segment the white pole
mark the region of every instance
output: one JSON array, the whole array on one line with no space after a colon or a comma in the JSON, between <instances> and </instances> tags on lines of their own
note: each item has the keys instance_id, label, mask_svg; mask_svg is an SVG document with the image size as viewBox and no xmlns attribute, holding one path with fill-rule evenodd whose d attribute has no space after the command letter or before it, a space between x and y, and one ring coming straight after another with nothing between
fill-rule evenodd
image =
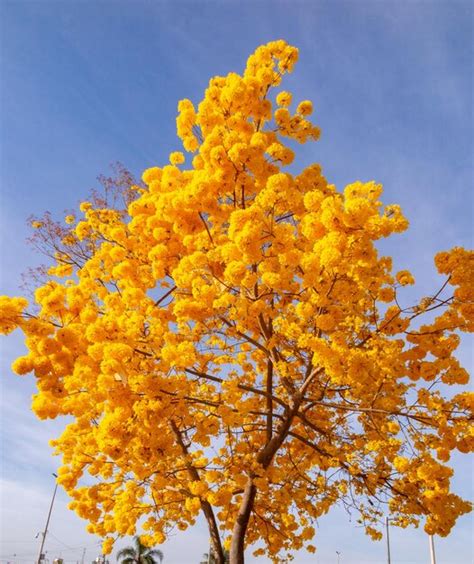
<instances>
[{"instance_id":1,"label":"white pole","mask_svg":"<svg viewBox=\"0 0 474 564\"><path fill-rule=\"evenodd\" d=\"M387 549L387 560L388 564L391 564L390 543L389 532L389 519L390 518L386 517L386 529Z\"/></svg>"},{"instance_id":2,"label":"white pole","mask_svg":"<svg viewBox=\"0 0 474 564\"><path fill-rule=\"evenodd\" d=\"M43 559L43 550L47 533L54 502L57 490L58 484L56 481L54 491L49 510L46 523L44 532L42 534L42 540L40 548L40 550L38 558L37 563L40 564ZM53 473L53 477L57 478L57 475Z\"/></svg>"},{"instance_id":3,"label":"white pole","mask_svg":"<svg viewBox=\"0 0 474 564\"><path fill-rule=\"evenodd\" d=\"M436 564L436 558L435 553L434 540L433 535L429 535L430 553L431 560L431 564Z\"/></svg>"}]
</instances>

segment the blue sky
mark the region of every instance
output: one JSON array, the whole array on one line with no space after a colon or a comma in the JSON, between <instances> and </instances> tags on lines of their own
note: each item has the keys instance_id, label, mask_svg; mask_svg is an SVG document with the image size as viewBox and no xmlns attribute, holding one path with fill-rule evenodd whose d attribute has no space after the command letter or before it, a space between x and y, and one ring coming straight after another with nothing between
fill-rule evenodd
<instances>
[{"instance_id":1,"label":"blue sky","mask_svg":"<svg viewBox=\"0 0 474 564\"><path fill-rule=\"evenodd\" d=\"M457 245L472 247L472 6L468 1L264 1L165 1L1 1L0 58L1 294L18 294L22 271L40 260L25 244L27 215L47 209L58 214L73 207L96 183L95 178L117 159L138 175L145 168L166 163L169 152L180 149L175 132L176 102L184 96L198 102L211 75L243 70L246 58L258 45L280 37L300 48L300 61L285 85L297 98L314 100L316 122L323 128L321 141L301 149L297 165L320 162L327 177L341 188L353 180L375 180L385 185L384 202L401 204L412 225L408 232L383 245L385 251L395 255L397 268L412 268L422 295L439 284L431 264L434 252ZM34 382L11 375L9 364L22 350L20 334L1 341L2 513L0 517L0 561L32 562L40 546L35 534L43 528L53 484L50 474L57 467L46 441L61 428L61 422L36 422L28 408ZM385 546L370 542L343 511L337 511L319 522L316 557L296 555L296 564L336 562L336 550L341 551L341 563L356 564L385 561ZM83 547L87 548L86 563L97 555L97 539L84 533L84 523L67 511L65 494L59 493L46 546L50 558L61 554L68 561L81 560ZM473 519L465 516L448 539L436 540L438 562L459 564L473 561ZM208 541L204 526L172 537L163 547L168 564L196 564ZM428 562L428 540L422 531L392 531L392 563ZM456 490L472 498L472 461L455 456ZM466 344L459 353L465 365L473 366Z\"/></svg>"}]
</instances>

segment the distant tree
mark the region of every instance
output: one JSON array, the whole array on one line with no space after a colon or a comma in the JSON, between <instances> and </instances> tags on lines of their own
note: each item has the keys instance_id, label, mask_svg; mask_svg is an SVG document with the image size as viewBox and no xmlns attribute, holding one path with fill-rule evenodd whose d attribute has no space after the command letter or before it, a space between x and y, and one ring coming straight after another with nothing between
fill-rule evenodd
<instances>
[{"instance_id":1,"label":"distant tree","mask_svg":"<svg viewBox=\"0 0 474 564\"><path fill-rule=\"evenodd\" d=\"M161 563L164 557L162 551L155 549L151 549L142 543L139 536L134 536L134 546L125 548L119 551L117 555L117 561L123 564L154 564Z\"/></svg>"},{"instance_id":2,"label":"distant tree","mask_svg":"<svg viewBox=\"0 0 474 564\"><path fill-rule=\"evenodd\" d=\"M204 553L202 558L203 558L201 562L198 564L219 564L219 560L215 557L213 553L209 553ZM228 564L230 562L229 557L229 551L224 549L223 552L224 564Z\"/></svg>"}]
</instances>

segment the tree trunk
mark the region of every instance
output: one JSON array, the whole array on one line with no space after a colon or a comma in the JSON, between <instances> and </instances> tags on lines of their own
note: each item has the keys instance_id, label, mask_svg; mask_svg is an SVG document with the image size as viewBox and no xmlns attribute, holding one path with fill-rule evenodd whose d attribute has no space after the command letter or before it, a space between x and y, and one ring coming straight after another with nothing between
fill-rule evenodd
<instances>
[{"instance_id":1,"label":"tree trunk","mask_svg":"<svg viewBox=\"0 0 474 564\"><path fill-rule=\"evenodd\" d=\"M244 564L244 544L245 536L256 494L256 487L252 479L250 476L245 487L241 504L232 533L232 539L231 543L229 564Z\"/></svg>"},{"instance_id":2,"label":"tree trunk","mask_svg":"<svg viewBox=\"0 0 474 564\"><path fill-rule=\"evenodd\" d=\"M225 564L225 558L217 524L212 507L208 501L201 500L201 508L207 521L210 533L213 556L217 564ZM198 470L188 461L188 450L183 440L182 434L175 422L171 419L170 424L178 444L184 456L185 463L190 477L193 481L200 481L200 476Z\"/></svg>"},{"instance_id":3,"label":"tree trunk","mask_svg":"<svg viewBox=\"0 0 474 564\"><path fill-rule=\"evenodd\" d=\"M257 490L253 480L253 476L249 476L247 483L245 487L240 507L233 530L232 535L229 564L244 564L244 546L245 537ZM294 394L292 403L284 419L278 428L275 435L269 440L257 455L257 461L265 471L271 465L274 456L286 438L303 399L303 394L299 392Z\"/></svg>"},{"instance_id":4,"label":"tree trunk","mask_svg":"<svg viewBox=\"0 0 474 564\"><path fill-rule=\"evenodd\" d=\"M207 501L201 503L202 510L206 518L208 525L210 534L210 538L212 549L212 554L216 563L217 564L225 564L225 558L222 546L218 528L214 514L211 506Z\"/></svg>"}]
</instances>

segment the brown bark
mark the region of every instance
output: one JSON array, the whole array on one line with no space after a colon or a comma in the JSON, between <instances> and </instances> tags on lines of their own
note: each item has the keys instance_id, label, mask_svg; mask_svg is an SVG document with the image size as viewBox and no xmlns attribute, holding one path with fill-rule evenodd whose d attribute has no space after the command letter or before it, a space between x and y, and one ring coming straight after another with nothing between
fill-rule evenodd
<instances>
[{"instance_id":1,"label":"brown bark","mask_svg":"<svg viewBox=\"0 0 474 564\"><path fill-rule=\"evenodd\" d=\"M266 432L267 444L272 439L273 431L273 404L272 400L273 388L273 362L268 358L267 365L266 388L266 407L267 413L266 428Z\"/></svg>"},{"instance_id":2,"label":"brown bark","mask_svg":"<svg viewBox=\"0 0 474 564\"><path fill-rule=\"evenodd\" d=\"M243 496L235 524L233 529L230 553L230 564L244 564L244 554L245 536L257 491L252 475L250 476L244 490ZM300 407L303 397L302 393L296 393L291 406L288 411L286 416L278 428L275 434L257 455L257 460L264 470L270 466L274 456L288 435L292 423Z\"/></svg>"},{"instance_id":3,"label":"brown bark","mask_svg":"<svg viewBox=\"0 0 474 564\"><path fill-rule=\"evenodd\" d=\"M274 456L286 438L295 417L302 402L302 396L299 394L295 394L296 396L284 419L281 423L273 437L257 455L257 460L265 470L269 467Z\"/></svg>"},{"instance_id":4,"label":"brown bark","mask_svg":"<svg viewBox=\"0 0 474 564\"><path fill-rule=\"evenodd\" d=\"M264 470L268 468L271 464L274 456L284 442L290 431L291 426L298 413L306 392L313 381L322 371L321 367L315 371L309 363L306 373L304 381L299 389L293 392L290 404L287 408L285 417L271 437L257 455L257 460ZM232 535L230 555L230 564L244 564L244 553L245 537L257 491L256 487L253 481L254 476L249 476L243 495L238 515L233 530ZM271 374L267 376L267 386L268 384L269 376L273 377L273 369ZM269 391L267 388L267 399Z\"/></svg>"},{"instance_id":5,"label":"brown bark","mask_svg":"<svg viewBox=\"0 0 474 564\"><path fill-rule=\"evenodd\" d=\"M206 501L201 503L201 507L207 521L210 533L212 550L212 553L217 564L225 564L225 558L222 546L218 528L212 506Z\"/></svg>"},{"instance_id":6,"label":"brown bark","mask_svg":"<svg viewBox=\"0 0 474 564\"><path fill-rule=\"evenodd\" d=\"M201 500L201 508L208 524L208 528L209 528L212 553L217 564L225 564L225 558L217 524L212 507L208 501ZM181 433L175 422L171 419L170 424L171 427L185 459L186 468L190 477L193 481L200 481L200 477L197 470L188 460L188 450L185 444Z\"/></svg>"},{"instance_id":7,"label":"brown bark","mask_svg":"<svg viewBox=\"0 0 474 564\"><path fill-rule=\"evenodd\" d=\"M232 533L232 538L229 557L230 555L229 564L244 564L244 546L245 536L248 525L256 494L256 487L251 477L249 477L243 493L243 497Z\"/></svg>"}]
</instances>

